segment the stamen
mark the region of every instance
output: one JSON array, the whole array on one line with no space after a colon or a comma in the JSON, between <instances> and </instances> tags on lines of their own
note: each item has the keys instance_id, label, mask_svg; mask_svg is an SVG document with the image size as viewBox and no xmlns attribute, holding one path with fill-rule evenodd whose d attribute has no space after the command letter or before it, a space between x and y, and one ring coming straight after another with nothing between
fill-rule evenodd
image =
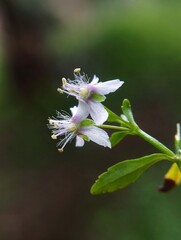
<instances>
[{"instance_id":1,"label":"stamen","mask_svg":"<svg viewBox=\"0 0 181 240\"><path fill-rule=\"evenodd\" d=\"M63 146L57 150L60 152L63 152L63 150L67 143L73 138L74 134L75 133L70 133L72 134L68 134L67 136L64 136L66 137L62 140L61 141L58 145L60 146L61 145Z\"/></svg>"},{"instance_id":2,"label":"stamen","mask_svg":"<svg viewBox=\"0 0 181 240\"><path fill-rule=\"evenodd\" d=\"M74 71L75 75L77 73L80 73L81 69L82 68L75 68Z\"/></svg>"},{"instance_id":3,"label":"stamen","mask_svg":"<svg viewBox=\"0 0 181 240\"><path fill-rule=\"evenodd\" d=\"M63 148L58 148L58 149L59 152L63 152L64 151Z\"/></svg>"},{"instance_id":4,"label":"stamen","mask_svg":"<svg viewBox=\"0 0 181 240\"><path fill-rule=\"evenodd\" d=\"M55 122L54 123L54 127L59 128L60 127L57 121Z\"/></svg>"},{"instance_id":5,"label":"stamen","mask_svg":"<svg viewBox=\"0 0 181 240\"><path fill-rule=\"evenodd\" d=\"M57 136L54 134L52 134L51 137L54 141L55 140L57 139Z\"/></svg>"},{"instance_id":6,"label":"stamen","mask_svg":"<svg viewBox=\"0 0 181 240\"><path fill-rule=\"evenodd\" d=\"M66 79L64 78L62 78L62 84L64 87L67 83Z\"/></svg>"},{"instance_id":7,"label":"stamen","mask_svg":"<svg viewBox=\"0 0 181 240\"><path fill-rule=\"evenodd\" d=\"M64 91L60 88L57 88L57 91L61 94L63 94Z\"/></svg>"},{"instance_id":8,"label":"stamen","mask_svg":"<svg viewBox=\"0 0 181 240\"><path fill-rule=\"evenodd\" d=\"M50 125L54 125L55 121L56 120L49 119L49 123Z\"/></svg>"}]
</instances>

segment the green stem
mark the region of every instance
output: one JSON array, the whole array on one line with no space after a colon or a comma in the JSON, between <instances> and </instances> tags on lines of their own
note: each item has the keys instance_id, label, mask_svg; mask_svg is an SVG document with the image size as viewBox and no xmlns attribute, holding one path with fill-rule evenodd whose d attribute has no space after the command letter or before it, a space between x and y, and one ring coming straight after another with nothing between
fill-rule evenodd
<instances>
[{"instance_id":1,"label":"green stem","mask_svg":"<svg viewBox=\"0 0 181 240\"><path fill-rule=\"evenodd\" d=\"M173 152L160 142L156 139L145 132L136 126L134 131L134 135L136 135L142 138L149 143L159 150L163 153L167 154L168 156L173 157L175 156L175 153ZM99 125L101 126L96 126L98 127L106 129L109 129L121 131L129 131L129 129L125 127L122 127L110 125Z\"/></svg>"},{"instance_id":2,"label":"green stem","mask_svg":"<svg viewBox=\"0 0 181 240\"><path fill-rule=\"evenodd\" d=\"M110 125L99 125L101 126L96 126L98 127L106 129L111 129L121 131L127 131L130 129L123 127L116 126Z\"/></svg>"},{"instance_id":3,"label":"green stem","mask_svg":"<svg viewBox=\"0 0 181 240\"><path fill-rule=\"evenodd\" d=\"M174 152L173 152L160 142L156 139L151 136L142 130L138 128L138 131L137 129L136 134L142 138L146 141L150 143L152 145L158 149L163 153L167 154L169 156L173 157L175 156Z\"/></svg>"}]
</instances>

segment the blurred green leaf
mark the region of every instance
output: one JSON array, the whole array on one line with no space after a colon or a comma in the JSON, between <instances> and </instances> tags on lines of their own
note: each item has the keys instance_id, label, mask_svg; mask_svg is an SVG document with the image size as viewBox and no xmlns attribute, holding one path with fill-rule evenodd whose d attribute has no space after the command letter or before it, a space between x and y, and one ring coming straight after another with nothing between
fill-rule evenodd
<instances>
[{"instance_id":1,"label":"blurred green leaf","mask_svg":"<svg viewBox=\"0 0 181 240\"><path fill-rule=\"evenodd\" d=\"M83 126L87 126L94 125L95 124L93 120L89 119L86 119L82 121L81 124L82 128Z\"/></svg>"},{"instance_id":2,"label":"blurred green leaf","mask_svg":"<svg viewBox=\"0 0 181 240\"><path fill-rule=\"evenodd\" d=\"M98 94L94 94L96 93L92 94L91 98L92 96L92 100L93 99L96 101L101 102L105 101L106 97L102 95Z\"/></svg>"},{"instance_id":3,"label":"blurred green leaf","mask_svg":"<svg viewBox=\"0 0 181 240\"><path fill-rule=\"evenodd\" d=\"M108 192L112 192L125 187L131 183L135 182L136 179L146 170L151 166L156 163L162 160L171 160L171 159L168 155L157 153L158 154L154 154L135 159L127 160L124 161L116 164L109 168L108 168L107 172L101 174L91 188L91 193L95 195Z\"/></svg>"},{"instance_id":4,"label":"blurred green leaf","mask_svg":"<svg viewBox=\"0 0 181 240\"><path fill-rule=\"evenodd\" d=\"M107 121L110 122L114 122L121 123L121 117L116 114L110 110L106 107L104 105L104 107L108 113L109 114L108 117Z\"/></svg>"},{"instance_id":5,"label":"blurred green leaf","mask_svg":"<svg viewBox=\"0 0 181 240\"><path fill-rule=\"evenodd\" d=\"M111 135L110 139L112 147L116 146L124 137L127 137L125 136L129 134L129 132L127 131L118 131L120 132L116 132Z\"/></svg>"},{"instance_id":6,"label":"blurred green leaf","mask_svg":"<svg viewBox=\"0 0 181 240\"><path fill-rule=\"evenodd\" d=\"M127 117L128 121L134 125L136 124L134 120L132 112L131 107L130 101L128 99L124 99L122 104L121 108L125 116Z\"/></svg>"}]
</instances>

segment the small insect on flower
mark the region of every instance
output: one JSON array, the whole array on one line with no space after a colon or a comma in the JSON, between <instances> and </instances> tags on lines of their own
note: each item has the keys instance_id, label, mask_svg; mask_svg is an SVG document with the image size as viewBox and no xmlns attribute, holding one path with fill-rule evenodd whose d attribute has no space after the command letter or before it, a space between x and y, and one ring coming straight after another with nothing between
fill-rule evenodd
<instances>
[{"instance_id":1,"label":"small insect on flower","mask_svg":"<svg viewBox=\"0 0 181 240\"><path fill-rule=\"evenodd\" d=\"M76 137L76 147L82 147L84 144L84 140L88 141L92 141L102 146L111 148L111 145L108 134L103 130L93 125L93 121L85 118L88 116L87 108L86 110L84 107L77 106L79 107L74 106L73 108L70 108L72 115L72 116L69 115L64 112L60 113L61 112L57 112L57 118L48 118L49 122L48 126L52 131L52 136L51 134L52 139L56 139L60 138L64 136L57 144L59 152L63 152L64 148L68 142L69 142L74 138Z\"/></svg>"},{"instance_id":2,"label":"small insect on flower","mask_svg":"<svg viewBox=\"0 0 181 240\"><path fill-rule=\"evenodd\" d=\"M89 82L87 75L83 74L81 76L80 69L81 68L76 68L74 71L74 75L75 79L73 80L62 78L62 89L60 88L56 89L61 93L65 93L72 96L76 97L78 101L82 103L81 107L82 106L84 105L94 121L97 125L100 125L106 121L108 117L108 114L101 102L105 101L106 97L104 96L112 92L114 92L120 87L121 87L124 82L117 79L112 80L105 82L99 82L99 78L95 75L93 77L92 81Z\"/></svg>"}]
</instances>

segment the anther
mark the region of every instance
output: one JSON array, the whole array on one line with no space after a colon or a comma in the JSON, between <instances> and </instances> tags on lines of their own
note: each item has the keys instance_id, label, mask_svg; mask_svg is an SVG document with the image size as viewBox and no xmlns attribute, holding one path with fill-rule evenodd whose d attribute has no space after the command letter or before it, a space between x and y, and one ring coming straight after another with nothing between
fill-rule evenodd
<instances>
[{"instance_id":1,"label":"anther","mask_svg":"<svg viewBox=\"0 0 181 240\"><path fill-rule=\"evenodd\" d=\"M82 68L75 68L74 71L75 75L77 73L80 73L81 69Z\"/></svg>"},{"instance_id":2,"label":"anther","mask_svg":"<svg viewBox=\"0 0 181 240\"><path fill-rule=\"evenodd\" d=\"M61 94L63 94L63 90L61 88L57 88L57 91Z\"/></svg>"},{"instance_id":3,"label":"anther","mask_svg":"<svg viewBox=\"0 0 181 240\"><path fill-rule=\"evenodd\" d=\"M63 152L63 148L58 148L59 153L60 152Z\"/></svg>"},{"instance_id":4,"label":"anther","mask_svg":"<svg viewBox=\"0 0 181 240\"><path fill-rule=\"evenodd\" d=\"M62 82L63 86L65 86L67 82L66 79L67 78L62 78Z\"/></svg>"},{"instance_id":5,"label":"anther","mask_svg":"<svg viewBox=\"0 0 181 240\"><path fill-rule=\"evenodd\" d=\"M54 134L52 134L51 137L54 141L55 140L57 139L57 136Z\"/></svg>"},{"instance_id":6,"label":"anther","mask_svg":"<svg viewBox=\"0 0 181 240\"><path fill-rule=\"evenodd\" d=\"M50 125L54 125L54 123L55 121L51 119L50 118L49 123Z\"/></svg>"}]
</instances>

